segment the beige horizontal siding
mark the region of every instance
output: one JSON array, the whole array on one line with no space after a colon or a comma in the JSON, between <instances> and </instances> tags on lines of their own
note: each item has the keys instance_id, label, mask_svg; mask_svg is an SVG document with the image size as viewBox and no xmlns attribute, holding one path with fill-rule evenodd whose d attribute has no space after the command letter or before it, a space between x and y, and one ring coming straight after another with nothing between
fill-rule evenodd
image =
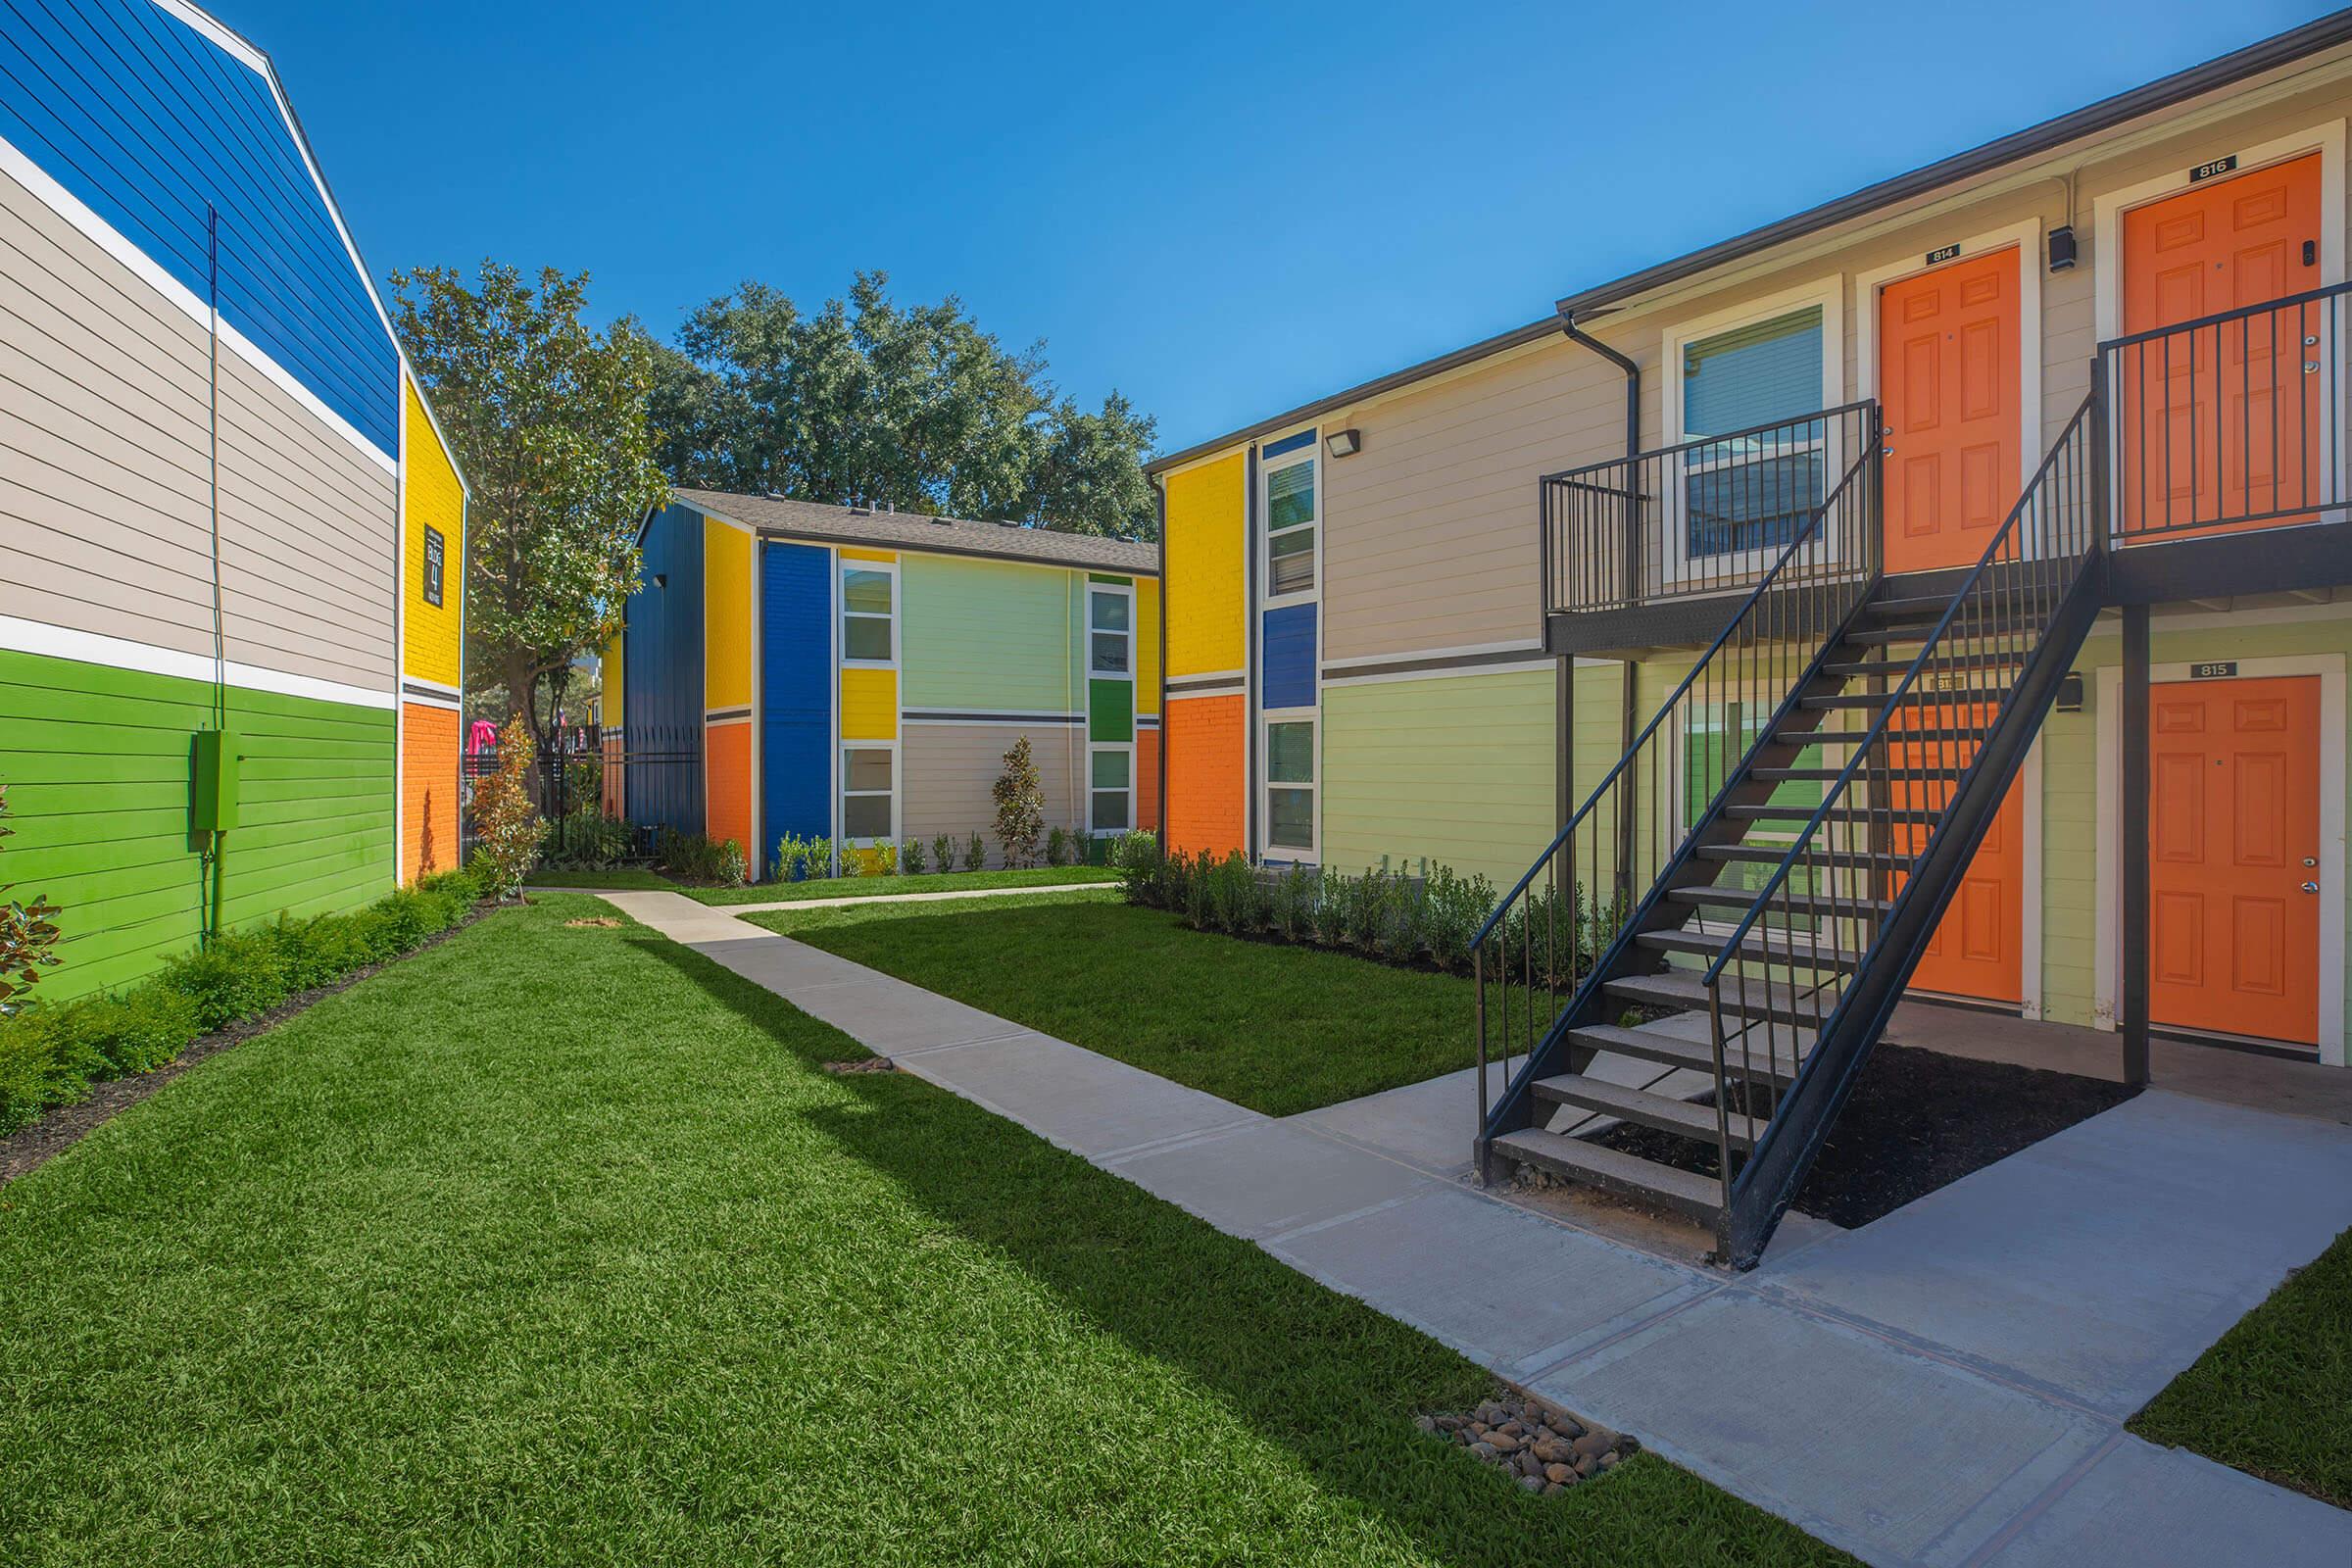
<instances>
[{"instance_id":1,"label":"beige horizontal siding","mask_svg":"<svg viewBox=\"0 0 2352 1568\"><path fill-rule=\"evenodd\" d=\"M975 830L988 836L989 865L1000 865L1002 857L993 835L995 808L991 789L1004 769L1003 757L1024 733L1030 737L1045 803L1044 825L1076 830L1084 821L1085 739L1082 725L907 724L903 727L901 818L904 836L928 841L945 832L961 844Z\"/></svg>"},{"instance_id":2,"label":"beige horizontal siding","mask_svg":"<svg viewBox=\"0 0 2352 1568\"><path fill-rule=\"evenodd\" d=\"M0 526L8 532L12 566L0 581L0 613L207 656L212 650L209 346L202 328L16 182L0 175ZM394 478L237 354L220 356L220 488L223 622L229 660L277 671L387 691L395 680L396 500Z\"/></svg>"}]
</instances>

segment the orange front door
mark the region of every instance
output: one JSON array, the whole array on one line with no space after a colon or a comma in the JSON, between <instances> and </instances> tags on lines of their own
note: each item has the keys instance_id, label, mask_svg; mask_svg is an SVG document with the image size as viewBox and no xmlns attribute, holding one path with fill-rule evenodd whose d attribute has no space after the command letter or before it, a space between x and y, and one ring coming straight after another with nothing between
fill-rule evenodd
<instances>
[{"instance_id":1,"label":"orange front door","mask_svg":"<svg viewBox=\"0 0 2352 1568\"><path fill-rule=\"evenodd\" d=\"M2006 1003L2022 1002L2022 899L2023 879L2021 781L2012 784L1918 964L1909 984L1924 991ZM1890 766L1898 768L1965 767L1975 759L1975 741L1926 738L1889 747ZM1994 713L1990 705L1975 704L1932 710L1898 709L1889 729L1987 724ZM1895 809L1941 809L1951 797L1951 782L1892 782L1891 804ZM1892 845L1899 855L1917 853L1931 831L1924 825L1896 825Z\"/></svg>"},{"instance_id":2,"label":"orange front door","mask_svg":"<svg viewBox=\"0 0 2352 1568\"><path fill-rule=\"evenodd\" d=\"M1886 287L1880 295L1880 381L1889 453L1885 469L1885 569L1891 573L1976 564L2017 498L2020 472L2020 273L2018 249L2012 247L1936 269Z\"/></svg>"},{"instance_id":3,"label":"orange front door","mask_svg":"<svg viewBox=\"0 0 2352 1568\"><path fill-rule=\"evenodd\" d=\"M2320 681L2315 675L2160 684L2152 689L2150 716L2150 1017L2159 1024L2309 1045L2317 1044L2320 907Z\"/></svg>"},{"instance_id":4,"label":"orange front door","mask_svg":"<svg viewBox=\"0 0 2352 1568\"><path fill-rule=\"evenodd\" d=\"M2116 349L2120 402L2115 415L2122 452L2120 525L2126 534L2162 530L2208 532L2294 521L2289 513L2324 497L2325 420L2320 360L2305 338L2324 334L2319 306L2254 315ZM2316 152L2278 165L2195 185L2180 195L2130 211L2124 217L2124 332L2130 336L2280 299L2320 287L2321 158Z\"/></svg>"}]
</instances>

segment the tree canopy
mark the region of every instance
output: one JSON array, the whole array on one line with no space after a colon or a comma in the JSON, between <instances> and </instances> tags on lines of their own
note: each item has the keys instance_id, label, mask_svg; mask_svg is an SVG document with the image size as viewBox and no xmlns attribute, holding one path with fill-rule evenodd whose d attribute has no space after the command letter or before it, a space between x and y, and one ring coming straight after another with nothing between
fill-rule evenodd
<instances>
[{"instance_id":1,"label":"tree canopy","mask_svg":"<svg viewBox=\"0 0 2352 1568\"><path fill-rule=\"evenodd\" d=\"M848 296L808 313L769 285L751 280L692 311L674 348L662 350L652 407L662 464L681 486L982 518L1004 518L1112 537L1156 538L1152 491L1140 467L1152 443L1155 423L1114 391L1090 413L1053 386L1041 344L1010 353L951 296L933 305L900 306L888 296L886 272L858 272Z\"/></svg>"},{"instance_id":2,"label":"tree canopy","mask_svg":"<svg viewBox=\"0 0 2352 1568\"><path fill-rule=\"evenodd\" d=\"M393 273L398 330L468 482L466 629L476 654L467 663L478 685L502 683L520 710L538 719L543 681L558 701L578 656L602 649L639 579L638 526L669 498L647 415L661 347L631 319L599 334L581 321L588 276L542 269L534 287L514 268L485 261L475 289L455 270L428 268Z\"/></svg>"}]
</instances>

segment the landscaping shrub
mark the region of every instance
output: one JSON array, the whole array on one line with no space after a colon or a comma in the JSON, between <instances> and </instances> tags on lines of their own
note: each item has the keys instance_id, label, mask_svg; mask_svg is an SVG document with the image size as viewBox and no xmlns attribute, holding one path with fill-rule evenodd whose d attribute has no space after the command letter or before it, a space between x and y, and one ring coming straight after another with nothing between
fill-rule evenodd
<instances>
[{"instance_id":1,"label":"landscaping shrub","mask_svg":"<svg viewBox=\"0 0 2352 1568\"><path fill-rule=\"evenodd\" d=\"M1047 834L1044 853L1045 864L1050 867L1059 867L1072 862L1072 835L1056 823Z\"/></svg>"},{"instance_id":2,"label":"landscaping shrub","mask_svg":"<svg viewBox=\"0 0 2352 1568\"><path fill-rule=\"evenodd\" d=\"M48 1107L81 1098L91 1081L147 1071L171 1061L201 1036L261 1015L301 992L331 983L359 969L397 956L459 921L486 895L486 882L471 871L451 871L430 877L352 913L281 918L270 925L219 937L169 963L154 977L121 993L28 1005L0 1019L0 1133L22 1125Z\"/></svg>"},{"instance_id":3,"label":"landscaping shrub","mask_svg":"<svg viewBox=\"0 0 2352 1568\"><path fill-rule=\"evenodd\" d=\"M920 838L908 838L900 849L900 868L907 875L918 875L924 872L926 864L924 846Z\"/></svg>"},{"instance_id":4,"label":"landscaping shrub","mask_svg":"<svg viewBox=\"0 0 2352 1568\"><path fill-rule=\"evenodd\" d=\"M36 896L29 904L9 897L12 885L0 882L0 1016L16 1012L45 968L54 967L59 961L54 950L62 936L53 920L59 909ZM4 822L7 812L5 786L0 784L0 839L14 835Z\"/></svg>"},{"instance_id":5,"label":"landscaping shrub","mask_svg":"<svg viewBox=\"0 0 2352 1568\"><path fill-rule=\"evenodd\" d=\"M970 836L963 850L961 869L968 872L982 870L986 862L986 844L982 833L975 830Z\"/></svg>"},{"instance_id":6,"label":"landscaping shrub","mask_svg":"<svg viewBox=\"0 0 2352 1568\"><path fill-rule=\"evenodd\" d=\"M548 824L539 849L539 859L548 864L572 867L599 868L614 865L630 858L634 849L634 832L628 823L607 816L593 807L577 809Z\"/></svg>"},{"instance_id":7,"label":"landscaping shrub","mask_svg":"<svg viewBox=\"0 0 2352 1568\"><path fill-rule=\"evenodd\" d=\"M723 886L740 886L747 880L747 864L742 847L734 840L714 841L702 834L663 833L656 863L661 870L688 880Z\"/></svg>"},{"instance_id":8,"label":"landscaping shrub","mask_svg":"<svg viewBox=\"0 0 2352 1568\"><path fill-rule=\"evenodd\" d=\"M527 721L517 712L500 729L499 771L476 784L473 803L480 847L474 857L492 897L505 901L518 896L521 883L536 860L545 826L532 801L531 777L536 749Z\"/></svg>"},{"instance_id":9,"label":"landscaping shrub","mask_svg":"<svg viewBox=\"0 0 2352 1568\"><path fill-rule=\"evenodd\" d=\"M942 833L934 837L931 846L932 859L941 873L952 872L956 868L956 849L955 841L950 834Z\"/></svg>"},{"instance_id":10,"label":"landscaping shrub","mask_svg":"<svg viewBox=\"0 0 2352 1568\"><path fill-rule=\"evenodd\" d=\"M821 836L806 838L788 831L779 837L774 853L776 880L788 882L820 879L832 876L833 847L831 838Z\"/></svg>"},{"instance_id":11,"label":"landscaping shrub","mask_svg":"<svg viewBox=\"0 0 2352 1568\"><path fill-rule=\"evenodd\" d=\"M1003 853L1006 869L1026 869L1037 862L1039 837L1043 824L1044 803L1042 788L1028 736L1022 735L1003 757L1004 770L991 788L996 809L995 832Z\"/></svg>"},{"instance_id":12,"label":"landscaping shrub","mask_svg":"<svg viewBox=\"0 0 2352 1568\"><path fill-rule=\"evenodd\" d=\"M1136 831L1111 842L1107 856L1131 904L1169 910L1197 929L1349 950L1391 964L1430 966L1459 974L1471 968L1470 945L1495 906L1497 892L1487 878L1423 861L1418 874L1393 868L1371 868L1359 875L1295 866L1281 869L1254 867L1240 854L1164 854L1154 834ZM1557 982L1570 983L1585 972L1623 923L1617 902L1593 903L1577 889L1532 895L1514 906L1507 925L1511 952L1530 953L1529 932L1538 934L1531 953L1557 965Z\"/></svg>"}]
</instances>

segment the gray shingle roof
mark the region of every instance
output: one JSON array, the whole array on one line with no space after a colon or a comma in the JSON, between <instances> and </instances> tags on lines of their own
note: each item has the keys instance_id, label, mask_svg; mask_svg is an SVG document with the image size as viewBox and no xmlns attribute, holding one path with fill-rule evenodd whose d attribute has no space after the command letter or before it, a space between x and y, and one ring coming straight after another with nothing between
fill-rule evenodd
<instances>
[{"instance_id":1,"label":"gray shingle roof","mask_svg":"<svg viewBox=\"0 0 2352 1568\"><path fill-rule=\"evenodd\" d=\"M1159 569L1157 546L1009 523L978 521L817 504L779 498L681 489L674 492L680 502L761 531L835 542L1004 559L1099 570L1156 575Z\"/></svg>"}]
</instances>

